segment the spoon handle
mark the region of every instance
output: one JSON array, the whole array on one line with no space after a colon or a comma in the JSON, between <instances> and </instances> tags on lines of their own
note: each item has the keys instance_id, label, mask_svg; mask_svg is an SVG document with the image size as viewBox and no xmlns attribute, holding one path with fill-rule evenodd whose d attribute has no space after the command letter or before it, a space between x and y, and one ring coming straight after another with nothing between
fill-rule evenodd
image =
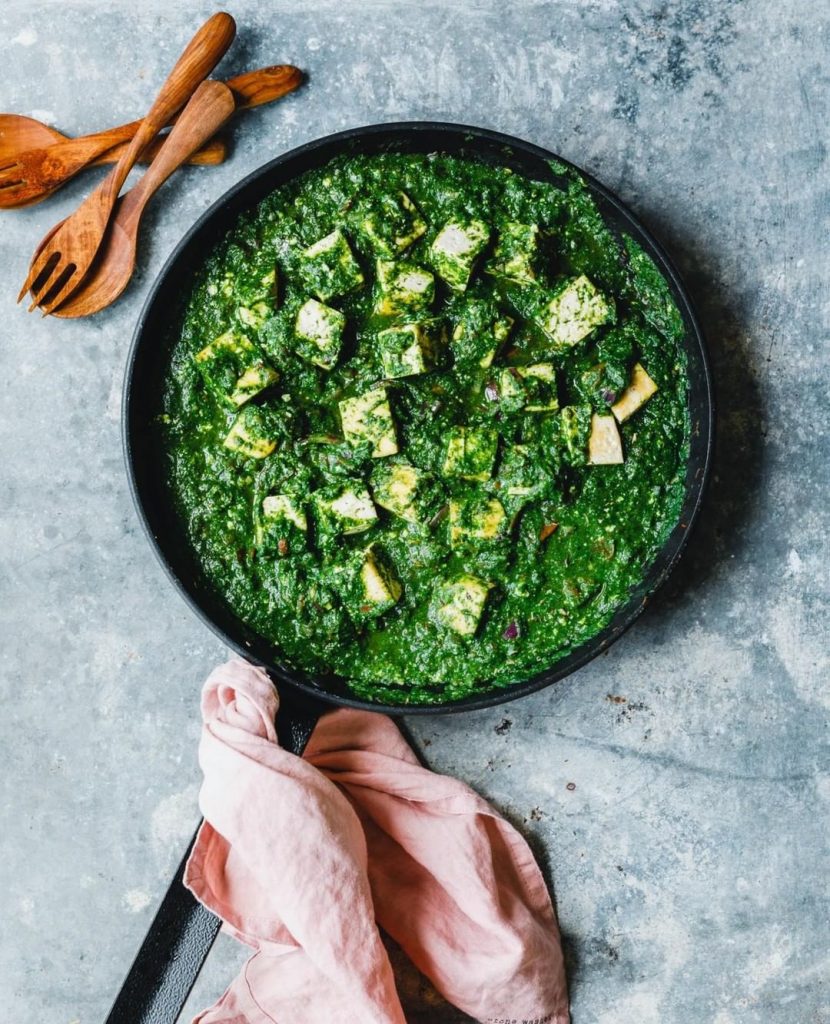
<instances>
[{"instance_id":1,"label":"spoon handle","mask_svg":"<svg viewBox=\"0 0 830 1024\"><path fill-rule=\"evenodd\" d=\"M209 80L201 83L195 91L148 169L135 187L124 196L119 213L119 220L123 229L129 231L140 217L148 201L174 171L208 140L228 119L234 112L236 105L233 94L225 83Z\"/></svg>"},{"instance_id":2,"label":"spoon handle","mask_svg":"<svg viewBox=\"0 0 830 1024\"><path fill-rule=\"evenodd\" d=\"M99 188L113 204L129 172L152 139L185 104L226 52L234 38L236 30L234 19L226 12L218 12L206 21L190 41L162 86L156 98L121 158Z\"/></svg>"},{"instance_id":3,"label":"spoon handle","mask_svg":"<svg viewBox=\"0 0 830 1024\"><path fill-rule=\"evenodd\" d=\"M301 84L303 76L300 69L291 65L276 65L262 68L226 79L226 84L234 95L237 111L249 109L272 102L295 90ZM106 130L56 144L61 152L75 146L88 147L87 154L99 154L95 163L114 162L114 156L121 153L113 147L128 143L133 137L141 124L141 119ZM159 147L163 140L155 140L149 145ZM50 152L58 152L54 147L49 147ZM145 151L142 155L143 160L149 154ZM175 124L175 117L169 122Z\"/></svg>"}]
</instances>

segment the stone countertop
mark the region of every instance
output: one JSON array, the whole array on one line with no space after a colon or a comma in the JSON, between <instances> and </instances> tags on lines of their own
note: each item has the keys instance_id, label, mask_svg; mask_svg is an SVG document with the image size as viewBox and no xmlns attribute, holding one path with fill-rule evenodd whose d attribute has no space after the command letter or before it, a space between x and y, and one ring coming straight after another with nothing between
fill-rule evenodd
<instances>
[{"instance_id":1,"label":"stone countertop","mask_svg":"<svg viewBox=\"0 0 830 1024\"><path fill-rule=\"evenodd\" d=\"M228 164L179 173L152 207L141 245L139 274L121 303L87 322L59 322L28 315L13 301L36 240L83 197L92 178L77 181L47 205L3 215L0 236L2 498L0 596L3 644L0 807L0 985L8 1024L86 1024L102 1020L197 819L198 687L224 651L167 583L136 522L122 464L118 417L125 357L137 311L163 260L192 221L231 184L272 156L322 134L369 122L429 118L489 126L548 146L595 174L629 203L663 241L685 275L709 335L720 405L719 444L711 493L700 530L670 589L606 655L560 684L515 704L459 717L411 720L411 730L432 766L467 780L523 828L553 882L569 962L574 1024L785 1024L830 1021L826 899L828 818L827 441L828 320L827 21L819 6L779 0L625 0L360 2L236 0L239 38L222 67L231 71L288 60L309 70L309 82L295 97L239 118ZM0 106L80 134L141 115L188 36L212 9L203 3L6 0L0 44ZM188 1006L194 1010L218 996L243 956L231 939L218 944ZM436 1022L461 1019L410 977L405 985L411 1021Z\"/></svg>"}]
</instances>

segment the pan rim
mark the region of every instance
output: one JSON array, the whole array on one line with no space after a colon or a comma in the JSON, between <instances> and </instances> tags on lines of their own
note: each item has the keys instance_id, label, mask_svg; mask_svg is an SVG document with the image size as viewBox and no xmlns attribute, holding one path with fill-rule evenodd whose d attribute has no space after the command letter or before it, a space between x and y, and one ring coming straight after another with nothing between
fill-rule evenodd
<instances>
[{"instance_id":1,"label":"pan rim","mask_svg":"<svg viewBox=\"0 0 830 1024\"><path fill-rule=\"evenodd\" d=\"M135 326L126 362L121 415L122 443L131 498L150 545L170 581L203 623L235 653L259 666L310 700L395 715L451 714L497 706L534 693L572 674L604 651L631 627L668 579L686 548L705 496L712 463L715 416L714 388L704 334L694 307L675 265L652 233L621 200L588 172L549 150L513 136L476 126L437 121L402 121L354 127L311 140L264 163L230 187L187 230L167 258L147 294ZM692 481L686 481L681 517L658 550L636 591L619 607L603 629L559 659L552 666L520 682L500 686L450 702L429 704L389 704L327 691L305 680L302 674L260 656L213 619L176 570L152 524L138 478L131 425L134 374L146 328L162 290L195 239L257 185L286 164L325 148L342 147L386 134L397 137L411 137L431 133L467 137L521 152L546 162L554 161L582 176L593 194L601 197L630 228L632 236L645 247L669 282L687 327L685 349L697 352L703 394L703 415L692 424L687 470L694 460L699 467ZM252 199L247 208L255 206L259 199ZM243 212L244 206L235 211L237 217Z\"/></svg>"}]
</instances>

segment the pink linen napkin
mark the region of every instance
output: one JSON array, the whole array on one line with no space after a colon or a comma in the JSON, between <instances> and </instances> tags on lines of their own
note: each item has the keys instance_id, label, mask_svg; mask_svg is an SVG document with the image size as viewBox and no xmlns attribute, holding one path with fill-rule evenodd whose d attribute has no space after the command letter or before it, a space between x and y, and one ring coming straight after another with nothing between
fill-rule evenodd
<instances>
[{"instance_id":1,"label":"pink linen napkin","mask_svg":"<svg viewBox=\"0 0 830 1024\"><path fill-rule=\"evenodd\" d=\"M302 759L278 747L274 724L279 698L265 672L237 659L213 671L202 693L203 728L199 754L204 778L199 800L205 819L187 866L185 882L197 898L224 920L227 931L256 951L216 1005L194 1019L201 1024L406 1024L378 925L391 935L446 999L477 1020L501 1024L568 1024L567 996L558 926L543 879L524 838L467 785L423 768L393 722L382 715L342 708L321 718Z\"/></svg>"}]
</instances>

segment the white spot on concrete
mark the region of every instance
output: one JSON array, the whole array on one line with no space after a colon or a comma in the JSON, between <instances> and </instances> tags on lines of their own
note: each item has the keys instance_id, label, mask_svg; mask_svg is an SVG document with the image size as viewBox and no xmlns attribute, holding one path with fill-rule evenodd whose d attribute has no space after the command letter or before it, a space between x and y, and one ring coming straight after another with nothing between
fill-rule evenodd
<instances>
[{"instance_id":1,"label":"white spot on concrete","mask_svg":"<svg viewBox=\"0 0 830 1024\"><path fill-rule=\"evenodd\" d=\"M138 913L145 909L151 902L151 895L142 889L131 889L123 894L122 901L126 909L132 913Z\"/></svg>"},{"instance_id":2,"label":"white spot on concrete","mask_svg":"<svg viewBox=\"0 0 830 1024\"><path fill-rule=\"evenodd\" d=\"M151 820L151 840L154 852L158 862L160 874L166 875L179 860L198 820L198 785L192 784L180 792L171 794L160 802L153 812Z\"/></svg>"},{"instance_id":3,"label":"white spot on concrete","mask_svg":"<svg viewBox=\"0 0 830 1024\"><path fill-rule=\"evenodd\" d=\"M803 568L803 562L798 552L793 547L788 554L788 566L791 574L797 574L801 572Z\"/></svg>"},{"instance_id":4,"label":"white spot on concrete","mask_svg":"<svg viewBox=\"0 0 830 1024\"><path fill-rule=\"evenodd\" d=\"M826 641L826 626L820 613L811 613L800 594L781 596L770 612L770 630L777 654L786 669L799 696L806 701L830 708L830 691L825 683L830 664L830 653Z\"/></svg>"},{"instance_id":5,"label":"white spot on concrete","mask_svg":"<svg viewBox=\"0 0 830 1024\"><path fill-rule=\"evenodd\" d=\"M662 1024L660 1016L658 1002L653 993L644 991L625 995L615 1001L614 1008L597 1016L597 1024L619 1024L623 1021L637 1021L637 1024Z\"/></svg>"},{"instance_id":6,"label":"white spot on concrete","mask_svg":"<svg viewBox=\"0 0 830 1024\"><path fill-rule=\"evenodd\" d=\"M780 978L793 953L793 944L791 936L781 929L772 928L768 934L765 950L750 958L747 965L746 972L747 979L753 991L762 988Z\"/></svg>"},{"instance_id":7,"label":"white spot on concrete","mask_svg":"<svg viewBox=\"0 0 830 1024\"><path fill-rule=\"evenodd\" d=\"M12 43L27 47L34 45L38 39L38 35L35 29L27 27L21 30L11 41Z\"/></svg>"},{"instance_id":8,"label":"white spot on concrete","mask_svg":"<svg viewBox=\"0 0 830 1024\"><path fill-rule=\"evenodd\" d=\"M19 904L20 919L22 923L30 927L34 925L34 913L35 905L34 900L27 896L20 899Z\"/></svg>"}]
</instances>

